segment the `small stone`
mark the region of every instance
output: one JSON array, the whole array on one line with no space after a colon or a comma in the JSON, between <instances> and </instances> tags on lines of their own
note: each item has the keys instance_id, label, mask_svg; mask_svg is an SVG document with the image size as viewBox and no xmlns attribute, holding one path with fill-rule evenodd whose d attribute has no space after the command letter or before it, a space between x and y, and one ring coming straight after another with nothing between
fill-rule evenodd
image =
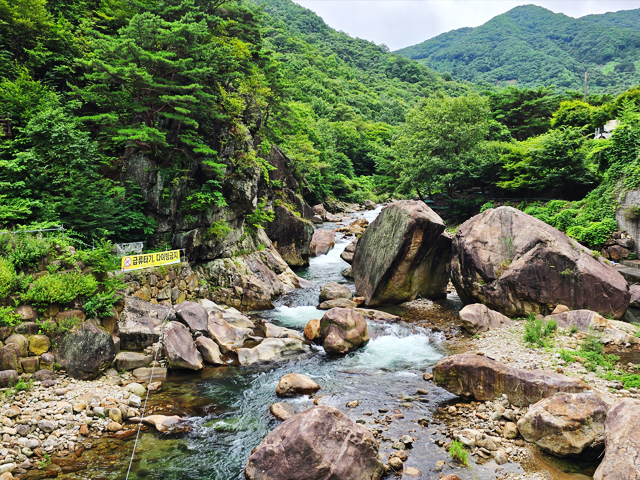
<instances>
[{"instance_id":1,"label":"small stone","mask_svg":"<svg viewBox=\"0 0 640 480\"><path fill-rule=\"evenodd\" d=\"M128 401L128 405L134 407L141 407L142 403L142 401L140 397L134 394L133 394L129 397Z\"/></svg>"},{"instance_id":2,"label":"small stone","mask_svg":"<svg viewBox=\"0 0 640 480\"><path fill-rule=\"evenodd\" d=\"M109 411L109 418L114 422L120 424L122 421L122 412L117 408L110 408Z\"/></svg>"},{"instance_id":3,"label":"small stone","mask_svg":"<svg viewBox=\"0 0 640 480\"><path fill-rule=\"evenodd\" d=\"M429 373L425 373L423 376L423 380L428 381L434 380L433 379L433 375Z\"/></svg>"},{"instance_id":4,"label":"small stone","mask_svg":"<svg viewBox=\"0 0 640 480\"><path fill-rule=\"evenodd\" d=\"M398 440L407 446L413 445L412 444L414 440L413 439L413 438L408 435L402 435Z\"/></svg>"},{"instance_id":5,"label":"small stone","mask_svg":"<svg viewBox=\"0 0 640 480\"><path fill-rule=\"evenodd\" d=\"M48 433L52 432L55 428L55 424L52 422L48 420L40 420L37 424L38 428L43 431L43 432Z\"/></svg>"},{"instance_id":6,"label":"small stone","mask_svg":"<svg viewBox=\"0 0 640 480\"><path fill-rule=\"evenodd\" d=\"M406 462L408 458L408 454L403 450L401 450L392 455L400 459L404 462Z\"/></svg>"},{"instance_id":7,"label":"small stone","mask_svg":"<svg viewBox=\"0 0 640 480\"><path fill-rule=\"evenodd\" d=\"M508 439L513 439L517 438L518 434L518 430L516 424L512 422L507 422L504 427L503 432L503 436Z\"/></svg>"},{"instance_id":8,"label":"small stone","mask_svg":"<svg viewBox=\"0 0 640 480\"><path fill-rule=\"evenodd\" d=\"M295 411L291 405L284 403L277 403L270 406L270 412L278 419L283 421L288 419L295 415Z\"/></svg>"},{"instance_id":9,"label":"small stone","mask_svg":"<svg viewBox=\"0 0 640 480\"><path fill-rule=\"evenodd\" d=\"M404 450L406 447L404 443L399 441L396 441L392 446L393 449L400 450Z\"/></svg>"},{"instance_id":10,"label":"small stone","mask_svg":"<svg viewBox=\"0 0 640 480\"><path fill-rule=\"evenodd\" d=\"M402 470L403 468L403 462L397 457L391 457L388 462L389 466L395 471L398 472Z\"/></svg>"},{"instance_id":11,"label":"small stone","mask_svg":"<svg viewBox=\"0 0 640 480\"><path fill-rule=\"evenodd\" d=\"M142 398L146 396L146 390L141 384L137 383L130 383L124 387L124 391L126 391L138 396L138 397Z\"/></svg>"},{"instance_id":12,"label":"small stone","mask_svg":"<svg viewBox=\"0 0 640 480\"><path fill-rule=\"evenodd\" d=\"M73 405L73 410L75 413L79 413L85 410L86 409L86 405L84 402L80 402Z\"/></svg>"},{"instance_id":13,"label":"small stone","mask_svg":"<svg viewBox=\"0 0 640 480\"><path fill-rule=\"evenodd\" d=\"M88 436L89 432L89 429L87 425L86 424L82 424L84 425L81 425L79 430L79 434L83 436Z\"/></svg>"},{"instance_id":14,"label":"small stone","mask_svg":"<svg viewBox=\"0 0 640 480\"><path fill-rule=\"evenodd\" d=\"M114 422L110 422L107 426L107 431L114 432L116 432L122 430L122 426L120 423Z\"/></svg>"},{"instance_id":15,"label":"small stone","mask_svg":"<svg viewBox=\"0 0 640 480\"><path fill-rule=\"evenodd\" d=\"M419 477L423 474L422 473L419 469L412 467L409 467L405 468L403 473L406 475L415 477Z\"/></svg>"},{"instance_id":16,"label":"small stone","mask_svg":"<svg viewBox=\"0 0 640 480\"><path fill-rule=\"evenodd\" d=\"M346 405L347 408L354 408L358 406L359 404L360 403L356 400L349 402Z\"/></svg>"},{"instance_id":17,"label":"small stone","mask_svg":"<svg viewBox=\"0 0 640 480\"><path fill-rule=\"evenodd\" d=\"M496 451L492 454L494 460L498 465L502 465L508 462L508 456L505 450L501 448Z\"/></svg>"}]
</instances>

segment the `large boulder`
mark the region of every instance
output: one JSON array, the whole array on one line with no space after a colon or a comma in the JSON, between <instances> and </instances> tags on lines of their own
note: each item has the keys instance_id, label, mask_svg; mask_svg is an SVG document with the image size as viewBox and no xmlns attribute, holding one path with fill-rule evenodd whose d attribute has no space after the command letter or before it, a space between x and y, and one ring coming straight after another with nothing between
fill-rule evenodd
<instances>
[{"instance_id":1,"label":"large boulder","mask_svg":"<svg viewBox=\"0 0 640 480\"><path fill-rule=\"evenodd\" d=\"M625 398L620 401L611 408L606 417L604 433L605 447L605 455L594 475L593 480L640 480L640 400Z\"/></svg>"},{"instance_id":2,"label":"large boulder","mask_svg":"<svg viewBox=\"0 0 640 480\"><path fill-rule=\"evenodd\" d=\"M449 264L451 245L451 239L445 231L445 226L441 218L421 201L400 201L385 207L377 218L360 238L353 258L352 271L356 286L356 294L365 298L365 304L370 306L396 304L413 300L418 297L441 298L446 296L446 289L449 279Z\"/></svg>"},{"instance_id":3,"label":"large boulder","mask_svg":"<svg viewBox=\"0 0 640 480\"><path fill-rule=\"evenodd\" d=\"M60 339L54 352L56 360L66 371L69 376L83 380L91 380L96 378L100 373L113 364L116 356L116 348L112 337L109 333L90 322L84 322L71 330Z\"/></svg>"},{"instance_id":4,"label":"large boulder","mask_svg":"<svg viewBox=\"0 0 640 480\"><path fill-rule=\"evenodd\" d=\"M640 285L636 284L629 286L630 294L630 305L631 307L640 308Z\"/></svg>"},{"instance_id":5,"label":"large boulder","mask_svg":"<svg viewBox=\"0 0 640 480\"><path fill-rule=\"evenodd\" d=\"M205 308L198 303L190 301L185 301L175 306L174 309L176 317L176 320L186 325L190 330L193 333L199 332L204 334L208 334L208 314Z\"/></svg>"},{"instance_id":6,"label":"large boulder","mask_svg":"<svg viewBox=\"0 0 640 480\"><path fill-rule=\"evenodd\" d=\"M310 352L310 347L304 341L294 338L266 338L258 345L252 348L240 348L236 350L239 363L244 366L258 363L269 362L282 359L286 356L294 354L305 353Z\"/></svg>"},{"instance_id":7,"label":"large boulder","mask_svg":"<svg viewBox=\"0 0 640 480\"><path fill-rule=\"evenodd\" d=\"M290 266L299 267L309 265L310 245L314 232L314 228L312 222L297 215L284 205L279 205L274 208L274 220L265 226L266 233L273 243L274 246L285 262Z\"/></svg>"},{"instance_id":8,"label":"large boulder","mask_svg":"<svg viewBox=\"0 0 640 480\"><path fill-rule=\"evenodd\" d=\"M533 405L517 423L518 430L525 440L536 445L540 449L556 456L563 457L569 455L582 453L586 449L601 449L604 444L604 423L610 404L599 396L592 392L585 393L559 393L551 397L544 399Z\"/></svg>"},{"instance_id":9,"label":"large boulder","mask_svg":"<svg viewBox=\"0 0 640 480\"><path fill-rule=\"evenodd\" d=\"M167 323L164 329L162 342L165 356L166 357L170 368L199 370L204 367L202 356L196 347L189 330L184 324L175 321Z\"/></svg>"},{"instance_id":10,"label":"large boulder","mask_svg":"<svg viewBox=\"0 0 640 480\"><path fill-rule=\"evenodd\" d=\"M208 319L208 331L211 337L220 347L220 352L225 353L230 350L241 348L252 333L250 328L239 327L226 322L226 321L211 313Z\"/></svg>"},{"instance_id":11,"label":"large boulder","mask_svg":"<svg viewBox=\"0 0 640 480\"><path fill-rule=\"evenodd\" d=\"M346 246L344 250L341 254L340 257L345 261L350 264L352 264L358 240L358 238L356 238L350 243Z\"/></svg>"},{"instance_id":12,"label":"large boulder","mask_svg":"<svg viewBox=\"0 0 640 480\"><path fill-rule=\"evenodd\" d=\"M333 308L326 312L320 321L319 337L318 340L328 354L345 354L365 345L369 340L366 321L363 315L350 308Z\"/></svg>"},{"instance_id":13,"label":"large boulder","mask_svg":"<svg viewBox=\"0 0 640 480\"><path fill-rule=\"evenodd\" d=\"M594 258L589 250L551 226L512 207L502 207L495 209L489 209L465 222L454 235L451 265L451 278L461 299L466 303L481 303L508 316L522 316L532 312L550 314L559 303L572 309L589 309L606 316L612 315L620 319L628 307L630 296L626 280L602 258Z\"/></svg>"},{"instance_id":14,"label":"large boulder","mask_svg":"<svg viewBox=\"0 0 640 480\"><path fill-rule=\"evenodd\" d=\"M625 345L628 343L633 344L640 343L640 339L636 335L638 328L635 326L625 322L606 319L597 313L589 310L572 310L551 315L547 320L551 319L555 320L559 328L569 329L575 326L582 332L587 332L591 330L602 333L598 341L605 344Z\"/></svg>"},{"instance_id":15,"label":"large boulder","mask_svg":"<svg viewBox=\"0 0 640 480\"><path fill-rule=\"evenodd\" d=\"M322 388L313 380L308 376L296 373L291 373L282 377L279 381L276 391L276 395L280 397L291 397L301 395L309 395L315 393Z\"/></svg>"},{"instance_id":16,"label":"large boulder","mask_svg":"<svg viewBox=\"0 0 640 480\"><path fill-rule=\"evenodd\" d=\"M136 297L131 296L127 296L123 299L125 304L123 310L120 314L118 320L118 336L120 339L120 347L122 350L141 351L159 341L163 319L175 320L175 314L169 306L157 304L153 304Z\"/></svg>"},{"instance_id":17,"label":"large boulder","mask_svg":"<svg viewBox=\"0 0 640 480\"><path fill-rule=\"evenodd\" d=\"M335 246L335 231L327 229L320 229L314 231L310 246L310 256L315 257L326 254Z\"/></svg>"},{"instance_id":18,"label":"large boulder","mask_svg":"<svg viewBox=\"0 0 640 480\"><path fill-rule=\"evenodd\" d=\"M377 442L370 431L365 427L354 422L336 408L323 406L318 406L296 415L285 421L270 433L252 453L246 464L245 475L248 480L314 480L318 479L337 480L378 480L382 478L384 467L379 457Z\"/></svg>"},{"instance_id":19,"label":"large boulder","mask_svg":"<svg viewBox=\"0 0 640 480\"><path fill-rule=\"evenodd\" d=\"M198 350L201 354L203 358L206 363L216 365L221 365L225 363L221 358L219 347L214 341L209 338L201 336L195 340L195 344Z\"/></svg>"},{"instance_id":20,"label":"large boulder","mask_svg":"<svg viewBox=\"0 0 640 480\"><path fill-rule=\"evenodd\" d=\"M341 299L345 299L352 300L353 295L350 289L345 285L341 285L336 282L332 281L324 285L321 289L319 301L322 302L329 300Z\"/></svg>"},{"instance_id":21,"label":"large boulder","mask_svg":"<svg viewBox=\"0 0 640 480\"><path fill-rule=\"evenodd\" d=\"M439 386L458 396L473 398L478 401L491 401L505 394L511 404L519 406L527 406L560 392L581 393L591 388L586 383L579 379L554 373L511 368L501 363L481 355L459 354L443 358L433 368L434 383Z\"/></svg>"},{"instance_id":22,"label":"large boulder","mask_svg":"<svg viewBox=\"0 0 640 480\"><path fill-rule=\"evenodd\" d=\"M498 312L492 310L481 304L472 304L464 307L459 314L461 319L462 325L469 333L473 335L493 329L502 328L513 324L512 320Z\"/></svg>"}]
</instances>

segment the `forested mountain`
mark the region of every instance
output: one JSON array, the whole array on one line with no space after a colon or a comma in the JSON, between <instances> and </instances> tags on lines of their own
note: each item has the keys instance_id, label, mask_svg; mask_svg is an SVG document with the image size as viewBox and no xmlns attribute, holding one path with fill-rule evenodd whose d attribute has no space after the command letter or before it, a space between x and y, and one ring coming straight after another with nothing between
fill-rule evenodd
<instances>
[{"instance_id":1,"label":"forested mountain","mask_svg":"<svg viewBox=\"0 0 640 480\"><path fill-rule=\"evenodd\" d=\"M502 85L511 84L526 86L555 85L562 89L582 90L584 83L584 72L588 72L591 93L617 93L640 82L640 10L624 11L575 19L534 5L528 5L515 8L476 28L465 28L447 32L419 44L401 49L398 53L444 73L448 72L458 79Z\"/></svg>"}]
</instances>

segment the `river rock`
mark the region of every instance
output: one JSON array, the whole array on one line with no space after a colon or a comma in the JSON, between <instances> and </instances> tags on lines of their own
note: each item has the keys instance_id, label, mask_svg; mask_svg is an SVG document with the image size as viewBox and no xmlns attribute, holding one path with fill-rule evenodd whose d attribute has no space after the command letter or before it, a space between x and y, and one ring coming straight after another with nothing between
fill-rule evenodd
<instances>
[{"instance_id":1,"label":"river rock","mask_svg":"<svg viewBox=\"0 0 640 480\"><path fill-rule=\"evenodd\" d=\"M335 230L320 229L314 231L311 243L310 244L310 256L315 257L327 254L335 245Z\"/></svg>"},{"instance_id":2,"label":"river rock","mask_svg":"<svg viewBox=\"0 0 640 480\"><path fill-rule=\"evenodd\" d=\"M377 206L374 202L370 200L366 200L364 204L365 209L368 210L374 210L378 207Z\"/></svg>"},{"instance_id":3,"label":"river rock","mask_svg":"<svg viewBox=\"0 0 640 480\"><path fill-rule=\"evenodd\" d=\"M342 299L347 299L352 300L353 295L350 289L345 285L338 284L337 282L329 282L322 287L320 294L319 301L322 302L329 300Z\"/></svg>"},{"instance_id":4,"label":"river rock","mask_svg":"<svg viewBox=\"0 0 640 480\"><path fill-rule=\"evenodd\" d=\"M283 260L290 266L299 267L309 265L310 246L314 232L314 228L312 222L307 219L297 215L284 205L279 205L274 207L274 219L265 226L265 231Z\"/></svg>"},{"instance_id":5,"label":"river rock","mask_svg":"<svg viewBox=\"0 0 640 480\"><path fill-rule=\"evenodd\" d=\"M27 357L29 353L29 341L25 335L19 334L14 333L5 340L5 345L14 344L19 345L20 355L22 357Z\"/></svg>"},{"instance_id":6,"label":"river rock","mask_svg":"<svg viewBox=\"0 0 640 480\"><path fill-rule=\"evenodd\" d=\"M572 310L546 317L547 321L551 319L555 320L560 328L569 329L573 326L577 326L580 332L587 332L591 330L602 332L599 341L605 344L626 345L627 343L634 344L640 343L640 339L636 335L637 327L625 322L606 319L597 313L589 310Z\"/></svg>"},{"instance_id":7,"label":"river rock","mask_svg":"<svg viewBox=\"0 0 640 480\"><path fill-rule=\"evenodd\" d=\"M605 455L594 475L593 480L640 480L640 400L625 398L614 405L609 411L606 418L604 431L605 449Z\"/></svg>"},{"instance_id":8,"label":"river rock","mask_svg":"<svg viewBox=\"0 0 640 480\"><path fill-rule=\"evenodd\" d=\"M241 348L252 333L252 330L248 328L238 327L230 324L213 314L209 314L208 323L208 331L211 337L220 347L221 352L225 353L230 350Z\"/></svg>"},{"instance_id":9,"label":"river rock","mask_svg":"<svg viewBox=\"0 0 640 480\"><path fill-rule=\"evenodd\" d=\"M120 346L122 350L133 351L141 351L159 341L162 323L165 318L169 320L175 320L176 316L172 309L166 305L154 304L133 296L126 296L124 299L124 307L119 317L118 330L118 336L120 339Z\"/></svg>"},{"instance_id":10,"label":"river rock","mask_svg":"<svg viewBox=\"0 0 640 480\"><path fill-rule=\"evenodd\" d=\"M613 315L618 319L626 312L630 296L626 281L615 269L601 258L593 258L591 251L551 226L512 207L501 207L487 210L463 223L454 235L451 267L451 280L464 303L481 303L510 317L525 316L532 312L548 314L560 303L572 309L589 309L604 315Z\"/></svg>"},{"instance_id":11,"label":"river rock","mask_svg":"<svg viewBox=\"0 0 640 480\"><path fill-rule=\"evenodd\" d=\"M270 406L270 411L277 419L282 421L287 420L296 414L295 409L290 405L286 403L277 403Z\"/></svg>"},{"instance_id":12,"label":"river rock","mask_svg":"<svg viewBox=\"0 0 640 480\"><path fill-rule=\"evenodd\" d=\"M333 308L326 312L320 321L319 342L328 354L345 354L365 345L369 340L369 336L367 330L367 324L364 316L350 308Z\"/></svg>"},{"instance_id":13,"label":"river rock","mask_svg":"<svg viewBox=\"0 0 640 480\"><path fill-rule=\"evenodd\" d=\"M312 342L316 343L320 336L320 319L312 319L307 324L304 329L304 335L306 339Z\"/></svg>"},{"instance_id":14,"label":"river rock","mask_svg":"<svg viewBox=\"0 0 640 480\"><path fill-rule=\"evenodd\" d=\"M203 306L195 302L189 301L185 301L175 306L174 309L176 317L176 320L186 325L194 335L197 331L208 336L208 314Z\"/></svg>"},{"instance_id":15,"label":"river rock","mask_svg":"<svg viewBox=\"0 0 640 480\"><path fill-rule=\"evenodd\" d=\"M142 418L142 422L146 424L154 427L158 432L163 433L167 432L168 430L176 427L180 425L183 420L178 416L151 415L146 417ZM131 419L132 421L135 417ZM139 421L139 419L135 419Z\"/></svg>"},{"instance_id":16,"label":"river rock","mask_svg":"<svg viewBox=\"0 0 640 480\"><path fill-rule=\"evenodd\" d=\"M354 308L358 306L354 301L344 298L339 298L341 299L329 300L325 301L319 304L317 308L320 310L329 310L333 308Z\"/></svg>"},{"instance_id":17,"label":"river rock","mask_svg":"<svg viewBox=\"0 0 640 480\"><path fill-rule=\"evenodd\" d=\"M462 326L472 335L479 333L485 332L492 329L502 328L513 324L512 320L496 311L491 310L487 307L481 304L472 304L464 307L459 314L462 322Z\"/></svg>"},{"instance_id":18,"label":"river rock","mask_svg":"<svg viewBox=\"0 0 640 480\"><path fill-rule=\"evenodd\" d=\"M46 369L42 369L37 371L32 375L33 380L43 382L47 380L55 380L56 376L54 372L52 370Z\"/></svg>"},{"instance_id":19,"label":"river rock","mask_svg":"<svg viewBox=\"0 0 640 480\"><path fill-rule=\"evenodd\" d=\"M287 338L296 339L304 341L304 336L299 332L295 330L289 329L284 327L280 327L270 323L266 322L264 325L265 333L265 338Z\"/></svg>"},{"instance_id":20,"label":"river rock","mask_svg":"<svg viewBox=\"0 0 640 480\"><path fill-rule=\"evenodd\" d=\"M630 306L637 308L640 308L640 285L638 284L634 284L629 287L630 293Z\"/></svg>"},{"instance_id":21,"label":"river rock","mask_svg":"<svg viewBox=\"0 0 640 480\"><path fill-rule=\"evenodd\" d=\"M392 323L397 322L402 320L401 317L382 311L373 309L365 308L357 308L356 311L364 316L368 320L377 322L388 323Z\"/></svg>"},{"instance_id":22,"label":"river rock","mask_svg":"<svg viewBox=\"0 0 640 480\"><path fill-rule=\"evenodd\" d=\"M165 326L162 342L165 356L167 359L169 368L199 370L204 367L202 356L198 351L191 336L189 329L184 325L178 322L172 321Z\"/></svg>"},{"instance_id":23,"label":"river rock","mask_svg":"<svg viewBox=\"0 0 640 480\"><path fill-rule=\"evenodd\" d=\"M356 248L358 240L358 238L355 238L351 243L346 246L344 250L340 256L343 260L350 264L352 264L354 255Z\"/></svg>"},{"instance_id":24,"label":"river rock","mask_svg":"<svg viewBox=\"0 0 640 480\"><path fill-rule=\"evenodd\" d=\"M145 398L146 396L146 390L144 386L138 383L131 383L122 388L124 389L123 390L131 393L132 394L136 395L141 398Z\"/></svg>"},{"instance_id":25,"label":"river rock","mask_svg":"<svg viewBox=\"0 0 640 480\"><path fill-rule=\"evenodd\" d=\"M517 423L518 430L524 439L530 443L534 443L539 449L560 457L581 453L588 448L603 447L604 423L610 405L599 396L590 391L586 393L560 393L544 399L533 405Z\"/></svg>"},{"instance_id":26,"label":"river rock","mask_svg":"<svg viewBox=\"0 0 640 480\"><path fill-rule=\"evenodd\" d=\"M119 352L116 357L116 368L121 371L123 370L130 371L139 368L148 366L153 360L153 356L137 352Z\"/></svg>"},{"instance_id":27,"label":"river rock","mask_svg":"<svg viewBox=\"0 0 640 480\"><path fill-rule=\"evenodd\" d=\"M443 358L433 368L434 383L456 395L482 401L493 400L505 394L511 404L518 406L528 406L559 392L576 393L581 393L591 388L586 383L579 379L554 373L511 368L501 363L481 355L458 354Z\"/></svg>"},{"instance_id":28,"label":"river rock","mask_svg":"<svg viewBox=\"0 0 640 480\"><path fill-rule=\"evenodd\" d=\"M323 221L326 221L326 217L327 213L328 213L323 204L319 204L312 207L312 208L315 214L319 216Z\"/></svg>"},{"instance_id":29,"label":"river rock","mask_svg":"<svg viewBox=\"0 0 640 480\"><path fill-rule=\"evenodd\" d=\"M301 395L309 395L315 393L322 388L308 376L296 373L291 373L282 377L279 381L276 391L277 396L282 397L289 397Z\"/></svg>"},{"instance_id":30,"label":"river rock","mask_svg":"<svg viewBox=\"0 0 640 480\"><path fill-rule=\"evenodd\" d=\"M446 289L449 279L449 263L451 242L441 218L421 201L400 201L383 208L380 214L360 238L353 259L352 270L356 286L356 295L365 297L365 304L370 306L396 304L413 300L418 297L435 298L442 298L446 296Z\"/></svg>"},{"instance_id":31,"label":"river rock","mask_svg":"<svg viewBox=\"0 0 640 480\"><path fill-rule=\"evenodd\" d=\"M261 362L268 362L281 359L285 356L296 353L304 353L309 351L309 346L299 339L283 338L267 338L258 345L252 348L240 348L236 350L238 357L239 363L244 366Z\"/></svg>"},{"instance_id":32,"label":"river rock","mask_svg":"<svg viewBox=\"0 0 640 480\"><path fill-rule=\"evenodd\" d=\"M34 322L38 317L37 311L33 306L29 305L21 305L16 308L14 313L18 315L23 322Z\"/></svg>"},{"instance_id":33,"label":"river rock","mask_svg":"<svg viewBox=\"0 0 640 480\"><path fill-rule=\"evenodd\" d=\"M380 480L385 469L379 457L377 442L369 430L354 422L336 408L323 406L318 406L301 413L287 420L273 430L252 453L246 464L245 475L248 480L313 480L317 479L364 480Z\"/></svg>"},{"instance_id":34,"label":"river rock","mask_svg":"<svg viewBox=\"0 0 640 480\"><path fill-rule=\"evenodd\" d=\"M195 344L198 350L201 354L205 362L209 364L216 365L221 365L225 362L221 359L221 355L219 347L212 339L202 336L200 336L195 340Z\"/></svg>"},{"instance_id":35,"label":"river rock","mask_svg":"<svg viewBox=\"0 0 640 480\"><path fill-rule=\"evenodd\" d=\"M69 376L83 380L90 380L94 379L114 362L116 354L116 348L112 336L89 321L76 326L61 338L55 351L56 360L66 371Z\"/></svg>"}]
</instances>

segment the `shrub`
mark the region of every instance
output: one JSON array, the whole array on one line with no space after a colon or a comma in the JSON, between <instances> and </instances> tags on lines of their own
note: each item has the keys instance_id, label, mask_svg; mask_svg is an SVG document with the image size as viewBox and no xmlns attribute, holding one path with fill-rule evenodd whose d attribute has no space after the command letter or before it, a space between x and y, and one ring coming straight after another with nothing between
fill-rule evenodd
<instances>
[{"instance_id":1,"label":"shrub","mask_svg":"<svg viewBox=\"0 0 640 480\"><path fill-rule=\"evenodd\" d=\"M67 317L56 321L49 319L42 321L36 319L36 323L39 328L39 334L43 334L53 338L59 337L80 323L82 321L76 317Z\"/></svg>"},{"instance_id":2,"label":"shrub","mask_svg":"<svg viewBox=\"0 0 640 480\"><path fill-rule=\"evenodd\" d=\"M113 293L98 293L84 303L84 310L87 317L92 318L96 317L103 318L112 315L112 309L115 304L121 297Z\"/></svg>"},{"instance_id":3,"label":"shrub","mask_svg":"<svg viewBox=\"0 0 640 480\"><path fill-rule=\"evenodd\" d=\"M16 273L14 268L12 264L8 260L4 258L0 258L0 299L3 299L9 296L13 291L15 287L16 281Z\"/></svg>"},{"instance_id":4,"label":"shrub","mask_svg":"<svg viewBox=\"0 0 640 480\"><path fill-rule=\"evenodd\" d=\"M23 297L24 301L32 303L36 305L45 305L53 303L69 303L80 295L85 297L94 294L98 287L98 283L92 275L84 275L78 272L73 273L49 275L38 278Z\"/></svg>"},{"instance_id":5,"label":"shrub","mask_svg":"<svg viewBox=\"0 0 640 480\"><path fill-rule=\"evenodd\" d=\"M536 318L535 312L529 315L525 325L524 341L532 345L536 345L542 347L546 346L545 338L552 336L557 328L557 322L553 320L545 323L543 320Z\"/></svg>"},{"instance_id":6,"label":"shrub","mask_svg":"<svg viewBox=\"0 0 640 480\"><path fill-rule=\"evenodd\" d=\"M0 244L0 249L18 271L28 266L33 267L37 265L39 260L47 255L51 248L51 243L49 240L35 237L20 233L16 235L3 235Z\"/></svg>"},{"instance_id":7,"label":"shrub","mask_svg":"<svg viewBox=\"0 0 640 480\"><path fill-rule=\"evenodd\" d=\"M495 208L495 205L492 201L485 203L481 206L480 210L480 214L481 213L489 209Z\"/></svg>"},{"instance_id":8,"label":"shrub","mask_svg":"<svg viewBox=\"0 0 640 480\"><path fill-rule=\"evenodd\" d=\"M263 198L258 204L254 212L246 216L246 225L249 230L255 230L262 227L263 224L267 222L273 222L275 214L272 210L264 210L266 206L266 198Z\"/></svg>"},{"instance_id":9,"label":"shrub","mask_svg":"<svg viewBox=\"0 0 640 480\"><path fill-rule=\"evenodd\" d=\"M454 440L449 448L449 453L452 459L457 461L465 466L468 466L468 454L463 444L457 440Z\"/></svg>"},{"instance_id":10,"label":"shrub","mask_svg":"<svg viewBox=\"0 0 640 480\"><path fill-rule=\"evenodd\" d=\"M21 323L21 317L14 313L13 307L0 307L0 326L10 326L12 327Z\"/></svg>"}]
</instances>

